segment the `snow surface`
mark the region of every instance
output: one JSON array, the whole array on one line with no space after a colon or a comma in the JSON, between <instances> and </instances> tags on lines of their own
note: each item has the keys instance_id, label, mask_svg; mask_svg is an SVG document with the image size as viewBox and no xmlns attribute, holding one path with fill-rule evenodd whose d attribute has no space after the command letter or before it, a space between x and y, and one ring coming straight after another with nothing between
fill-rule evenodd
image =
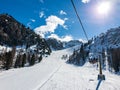
<instances>
[{"instance_id":1,"label":"snow surface","mask_svg":"<svg viewBox=\"0 0 120 90\"><path fill-rule=\"evenodd\" d=\"M67 64L66 62L67 61L60 58L65 54L70 55L74 49L75 48L69 49L68 49L57 51L53 51L51 55L47 57L43 57L45 58L41 61L42 62L31 67L20 68L16 69L11 69L7 71L4 71L0 72L0 90L120 90L120 76L106 71L103 71L104 76L105 74L106 80L102 81L98 81L97 78L99 72L96 66L97 65L93 65L88 62L82 67L76 66L71 64ZM78 49L78 46L77 47Z\"/></svg>"}]
</instances>

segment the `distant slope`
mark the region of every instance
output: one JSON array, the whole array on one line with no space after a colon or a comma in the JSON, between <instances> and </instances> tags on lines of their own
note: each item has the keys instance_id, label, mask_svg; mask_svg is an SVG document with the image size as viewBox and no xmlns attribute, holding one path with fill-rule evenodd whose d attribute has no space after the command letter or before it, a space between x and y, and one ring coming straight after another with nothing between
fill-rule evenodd
<instances>
[{"instance_id":1,"label":"distant slope","mask_svg":"<svg viewBox=\"0 0 120 90\"><path fill-rule=\"evenodd\" d=\"M78 40L72 40L67 42L58 40L54 38L49 38L47 39L46 40L48 44L51 48L51 49L56 50L60 50L68 48L75 46L80 45L83 43Z\"/></svg>"}]
</instances>

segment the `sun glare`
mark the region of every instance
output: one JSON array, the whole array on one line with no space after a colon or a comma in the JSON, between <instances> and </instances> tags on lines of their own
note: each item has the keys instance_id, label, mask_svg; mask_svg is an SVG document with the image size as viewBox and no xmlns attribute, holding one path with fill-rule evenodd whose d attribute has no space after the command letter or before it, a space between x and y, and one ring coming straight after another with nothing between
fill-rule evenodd
<instances>
[{"instance_id":1,"label":"sun glare","mask_svg":"<svg viewBox=\"0 0 120 90\"><path fill-rule=\"evenodd\" d=\"M110 10L111 6L110 2L106 1L106 2L99 3L97 7L97 12L100 14L104 14L104 15L108 13Z\"/></svg>"}]
</instances>

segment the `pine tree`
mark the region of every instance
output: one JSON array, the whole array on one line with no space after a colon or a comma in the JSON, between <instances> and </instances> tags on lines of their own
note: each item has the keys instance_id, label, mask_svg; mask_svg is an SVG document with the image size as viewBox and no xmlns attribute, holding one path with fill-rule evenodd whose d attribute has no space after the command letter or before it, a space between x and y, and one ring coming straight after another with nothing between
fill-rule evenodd
<instances>
[{"instance_id":1,"label":"pine tree","mask_svg":"<svg viewBox=\"0 0 120 90\"><path fill-rule=\"evenodd\" d=\"M10 51L5 53L7 54L5 55L6 57L6 61L5 68L6 70L10 69L12 62L13 64L12 52Z\"/></svg>"},{"instance_id":2,"label":"pine tree","mask_svg":"<svg viewBox=\"0 0 120 90\"><path fill-rule=\"evenodd\" d=\"M31 58L30 66L34 65L35 63L35 54L33 54Z\"/></svg>"},{"instance_id":3,"label":"pine tree","mask_svg":"<svg viewBox=\"0 0 120 90\"><path fill-rule=\"evenodd\" d=\"M17 68L18 67L20 62L19 63L20 59L20 55L17 55L15 63L14 68Z\"/></svg>"},{"instance_id":4,"label":"pine tree","mask_svg":"<svg viewBox=\"0 0 120 90\"><path fill-rule=\"evenodd\" d=\"M76 64L79 65L80 63L80 52L78 52L76 56Z\"/></svg>"},{"instance_id":5,"label":"pine tree","mask_svg":"<svg viewBox=\"0 0 120 90\"><path fill-rule=\"evenodd\" d=\"M19 61L19 67L22 67L23 57L24 56L20 54Z\"/></svg>"},{"instance_id":6,"label":"pine tree","mask_svg":"<svg viewBox=\"0 0 120 90\"><path fill-rule=\"evenodd\" d=\"M14 47L13 46L12 51L6 52L5 55L5 62L6 60L5 68L6 70L10 69L11 66L12 68L13 63L14 55L15 57L16 47Z\"/></svg>"},{"instance_id":7,"label":"pine tree","mask_svg":"<svg viewBox=\"0 0 120 90\"><path fill-rule=\"evenodd\" d=\"M119 72L120 62L120 48L116 48L118 49L113 49L111 50L112 56L112 62L113 64L112 65L115 71L115 72Z\"/></svg>"},{"instance_id":8,"label":"pine tree","mask_svg":"<svg viewBox=\"0 0 120 90\"><path fill-rule=\"evenodd\" d=\"M27 60L30 66L31 63L31 56L29 52L27 56Z\"/></svg>"},{"instance_id":9,"label":"pine tree","mask_svg":"<svg viewBox=\"0 0 120 90\"><path fill-rule=\"evenodd\" d=\"M24 67L24 65L26 62L26 54L24 52L22 60L22 67Z\"/></svg>"},{"instance_id":10,"label":"pine tree","mask_svg":"<svg viewBox=\"0 0 120 90\"><path fill-rule=\"evenodd\" d=\"M80 53L83 61L85 59L84 54L85 54L84 51L84 47L82 43L80 50Z\"/></svg>"},{"instance_id":11,"label":"pine tree","mask_svg":"<svg viewBox=\"0 0 120 90\"><path fill-rule=\"evenodd\" d=\"M14 66L15 68L20 67L22 67L22 55L20 55L20 52L17 56L16 61Z\"/></svg>"},{"instance_id":12,"label":"pine tree","mask_svg":"<svg viewBox=\"0 0 120 90\"><path fill-rule=\"evenodd\" d=\"M6 58L5 53L1 53L0 58L0 60L1 64L0 62L1 66L0 68L5 68Z\"/></svg>"}]
</instances>

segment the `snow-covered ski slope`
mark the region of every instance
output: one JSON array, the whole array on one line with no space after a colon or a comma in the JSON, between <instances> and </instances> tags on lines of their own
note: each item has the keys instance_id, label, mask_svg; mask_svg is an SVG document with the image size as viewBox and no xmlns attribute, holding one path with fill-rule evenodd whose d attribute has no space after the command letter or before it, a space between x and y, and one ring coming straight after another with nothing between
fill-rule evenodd
<instances>
[{"instance_id":1,"label":"snow-covered ski slope","mask_svg":"<svg viewBox=\"0 0 120 90\"><path fill-rule=\"evenodd\" d=\"M6 71L4 71L0 72L0 90L120 90L120 76L104 71L103 70L103 74L106 76L106 80L104 81L99 81L97 80L98 70L95 65L91 65L88 61L83 67L79 67L71 64L67 64L66 61L61 59L62 55L66 54L69 55L70 55L72 50L74 50L74 48L70 49L69 49L57 51L53 51L51 55L47 57L46 57L41 61L42 62L31 67L20 68L18 69L13 69Z\"/></svg>"}]
</instances>

